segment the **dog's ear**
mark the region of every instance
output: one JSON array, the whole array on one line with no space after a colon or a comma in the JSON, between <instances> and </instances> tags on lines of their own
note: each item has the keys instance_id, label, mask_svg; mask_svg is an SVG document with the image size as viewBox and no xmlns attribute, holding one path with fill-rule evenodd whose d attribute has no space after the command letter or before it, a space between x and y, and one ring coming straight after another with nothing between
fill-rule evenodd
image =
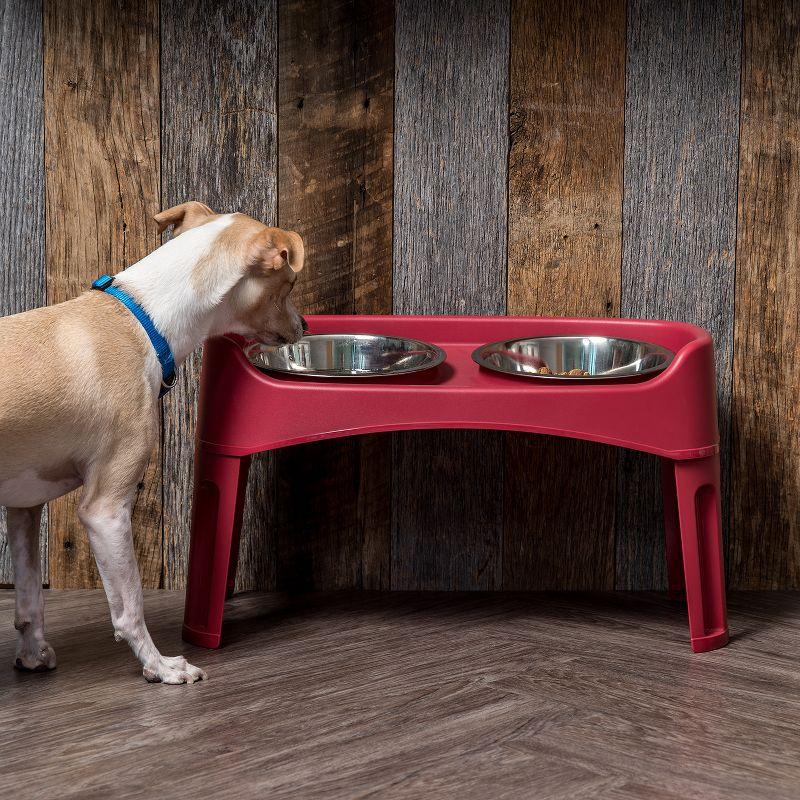
<instances>
[{"instance_id":1,"label":"dog's ear","mask_svg":"<svg viewBox=\"0 0 800 800\"><path fill-rule=\"evenodd\" d=\"M297 273L301 271L304 265L305 252L302 239L295 231L288 231L278 228L267 228L259 233L255 241L254 262L259 268L279 270L287 263L293 272Z\"/></svg>"},{"instance_id":2,"label":"dog's ear","mask_svg":"<svg viewBox=\"0 0 800 800\"><path fill-rule=\"evenodd\" d=\"M218 216L206 205L197 201L189 201L160 212L154 216L160 234L169 226L173 226L173 238L185 231L203 224Z\"/></svg>"}]
</instances>

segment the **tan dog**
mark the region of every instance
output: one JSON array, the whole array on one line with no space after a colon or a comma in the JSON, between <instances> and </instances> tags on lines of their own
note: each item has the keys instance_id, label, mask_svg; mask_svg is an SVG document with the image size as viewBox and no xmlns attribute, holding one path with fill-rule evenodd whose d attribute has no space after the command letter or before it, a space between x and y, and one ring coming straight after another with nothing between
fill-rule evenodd
<instances>
[{"instance_id":1,"label":"tan dog","mask_svg":"<svg viewBox=\"0 0 800 800\"><path fill-rule=\"evenodd\" d=\"M15 666L30 670L53 669L56 655L45 640L38 539L42 504L84 485L78 514L86 529L107 595L116 639L125 639L141 662L146 679L168 683L195 682L206 675L180 657L163 657L153 643L144 622L141 583L135 557L131 531L131 508L159 430L159 395L163 370L144 328L118 299L99 291L90 291L72 301L0 319L0 504L8 508L8 534L15 573L17 646ZM208 337L231 331L272 344L297 341L306 325L288 298L304 259L303 241L296 233L270 228L242 214L217 215L202 203L188 202L156 215L160 230L174 225L172 240L115 277L114 285L129 294L143 307L171 347L177 367Z\"/></svg>"}]
</instances>

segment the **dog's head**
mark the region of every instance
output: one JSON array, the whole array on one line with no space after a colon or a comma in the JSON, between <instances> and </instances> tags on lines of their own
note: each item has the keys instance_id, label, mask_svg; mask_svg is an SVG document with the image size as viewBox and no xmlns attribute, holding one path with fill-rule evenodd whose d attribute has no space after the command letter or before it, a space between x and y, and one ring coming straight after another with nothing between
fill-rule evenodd
<instances>
[{"instance_id":1,"label":"dog's head","mask_svg":"<svg viewBox=\"0 0 800 800\"><path fill-rule=\"evenodd\" d=\"M197 261L192 274L192 282L199 295L220 307L216 326L222 332L238 333L270 345L292 343L301 338L308 326L289 298L296 279L304 264L304 248L302 238L295 232L267 226L241 213L226 215L217 214L204 204L190 201L161 212L154 217L161 232L172 225L173 238L219 219L219 230L207 252Z\"/></svg>"}]
</instances>

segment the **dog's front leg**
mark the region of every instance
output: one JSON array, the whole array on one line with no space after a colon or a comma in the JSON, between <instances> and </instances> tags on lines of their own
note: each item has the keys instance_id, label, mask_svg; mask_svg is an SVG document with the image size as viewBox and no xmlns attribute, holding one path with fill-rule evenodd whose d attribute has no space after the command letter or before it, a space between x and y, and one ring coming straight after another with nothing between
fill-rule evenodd
<instances>
[{"instance_id":1,"label":"dog's front leg","mask_svg":"<svg viewBox=\"0 0 800 800\"><path fill-rule=\"evenodd\" d=\"M18 632L16 653L14 665L21 670L41 671L56 668L56 655L44 638L44 610L39 549L40 522L42 506L24 509L7 508L8 537L12 556L15 582L15 626Z\"/></svg>"},{"instance_id":2,"label":"dog's front leg","mask_svg":"<svg viewBox=\"0 0 800 800\"><path fill-rule=\"evenodd\" d=\"M120 501L114 493L106 494L87 484L79 510L80 518L87 530L91 546L108 599L116 640L126 640L142 664L144 677L149 681L173 684L191 683L207 677L204 671L190 664L182 657L166 657L161 655L155 646L145 625L141 581L136 561L131 526L132 499L135 494L135 486L125 494L125 499Z\"/></svg>"}]
</instances>

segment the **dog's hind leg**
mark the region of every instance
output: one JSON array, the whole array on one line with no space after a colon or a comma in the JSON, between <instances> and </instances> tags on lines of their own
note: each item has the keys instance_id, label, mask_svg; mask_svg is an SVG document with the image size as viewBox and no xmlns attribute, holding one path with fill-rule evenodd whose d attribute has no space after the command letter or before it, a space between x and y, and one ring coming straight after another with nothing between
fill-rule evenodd
<instances>
[{"instance_id":1,"label":"dog's hind leg","mask_svg":"<svg viewBox=\"0 0 800 800\"><path fill-rule=\"evenodd\" d=\"M39 547L39 537L42 506L23 509L7 508L7 526L15 579L15 627L17 631L17 644L14 666L21 670L40 671L56 668L56 655L44 638L44 600L42 586Z\"/></svg>"},{"instance_id":2,"label":"dog's hind leg","mask_svg":"<svg viewBox=\"0 0 800 800\"><path fill-rule=\"evenodd\" d=\"M95 481L90 479L86 483L78 514L88 532L91 546L107 596L116 640L126 640L142 665L144 677L149 681L173 684L191 683L207 677L202 670L190 664L182 657L164 657L156 648L145 624L141 581L136 560L131 527L131 512L138 479L121 491L103 485L109 478L105 475Z\"/></svg>"}]
</instances>

